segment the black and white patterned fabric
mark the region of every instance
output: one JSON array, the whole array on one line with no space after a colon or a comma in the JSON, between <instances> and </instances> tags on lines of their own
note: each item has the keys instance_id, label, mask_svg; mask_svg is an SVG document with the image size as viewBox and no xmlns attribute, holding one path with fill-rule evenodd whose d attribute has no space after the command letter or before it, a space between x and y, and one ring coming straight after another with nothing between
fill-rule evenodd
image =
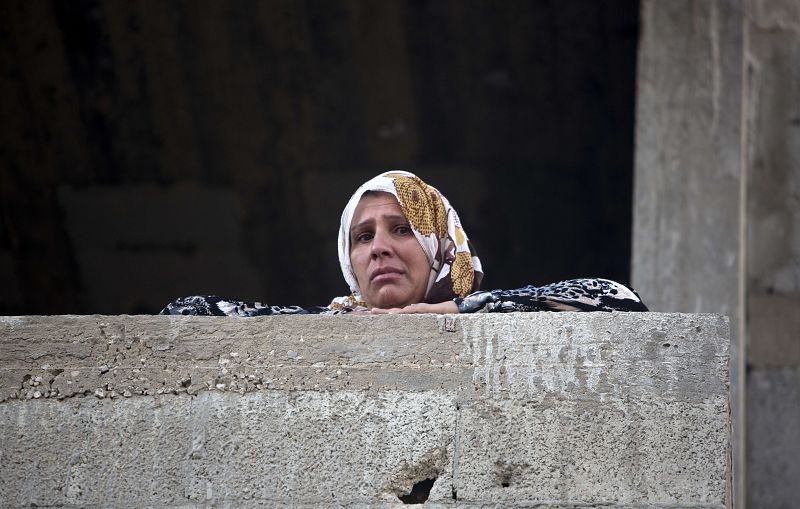
<instances>
[{"instance_id":1,"label":"black and white patterned fabric","mask_svg":"<svg viewBox=\"0 0 800 509\"><path fill-rule=\"evenodd\" d=\"M649 311L636 292L620 283L605 279L591 279L586 278L563 281L540 287L528 286L513 290L497 290L476 292L462 299L455 299L461 313L483 312L578 311Z\"/></svg>"},{"instance_id":2,"label":"black and white patterned fabric","mask_svg":"<svg viewBox=\"0 0 800 509\"><path fill-rule=\"evenodd\" d=\"M540 287L530 286L512 290L477 291L463 298L455 299L460 313L491 312L579 311L644 311L648 310L635 291L619 283L610 280L585 278L564 281ZM256 302L251 303L214 296L192 296L177 300L167 305L159 314L166 315L228 316L250 317L255 316L307 314L321 314L328 315L343 314L366 309L337 306L314 307L304 308L296 306L271 306Z\"/></svg>"},{"instance_id":3,"label":"black and white patterned fabric","mask_svg":"<svg viewBox=\"0 0 800 509\"><path fill-rule=\"evenodd\" d=\"M297 306L272 306L263 304L259 302L247 302L224 298L217 296L191 296L178 299L168 304L159 314L164 315L222 316L237 316L244 317L278 315L319 314L338 314L342 311L335 311L329 307L316 307L304 308Z\"/></svg>"}]
</instances>

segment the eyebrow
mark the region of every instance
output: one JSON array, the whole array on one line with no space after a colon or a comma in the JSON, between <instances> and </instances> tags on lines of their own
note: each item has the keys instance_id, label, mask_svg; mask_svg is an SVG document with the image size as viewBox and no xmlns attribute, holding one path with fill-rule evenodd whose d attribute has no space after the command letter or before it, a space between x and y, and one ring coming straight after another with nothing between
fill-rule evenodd
<instances>
[{"instance_id":1,"label":"eyebrow","mask_svg":"<svg viewBox=\"0 0 800 509\"><path fill-rule=\"evenodd\" d=\"M409 222L405 215L399 214L386 214L379 217L392 221L399 220L405 222ZM359 223L355 225L351 226L350 231L351 233L375 222L375 218L370 218Z\"/></svg>"}]
</instances>

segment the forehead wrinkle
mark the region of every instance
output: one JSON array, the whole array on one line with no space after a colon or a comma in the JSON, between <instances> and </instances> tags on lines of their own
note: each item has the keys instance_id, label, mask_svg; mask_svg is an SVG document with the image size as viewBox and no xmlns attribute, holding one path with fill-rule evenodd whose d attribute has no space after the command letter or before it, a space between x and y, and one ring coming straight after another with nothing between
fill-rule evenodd
<instances>
[{"instance_id":1,"label":"forehead wrinkle","mask_svg":"<svg viewBox=\"0 0 800 509\"><path fill-rule=\"evenodd\" d=\"M404 222L408 221L404 214L385 213L378 216L380 219L385 220L391 221L400 220ZM376 219L375 217L370 217L352 226L350 229L351 232L365 226L375 223Z\"/></svg>"}]
</instances>

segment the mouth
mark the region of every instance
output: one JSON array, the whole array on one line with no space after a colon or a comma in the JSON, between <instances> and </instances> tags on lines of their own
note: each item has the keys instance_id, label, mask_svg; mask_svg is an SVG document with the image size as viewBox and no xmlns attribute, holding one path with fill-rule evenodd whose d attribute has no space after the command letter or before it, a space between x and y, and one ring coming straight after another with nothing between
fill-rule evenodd
<instances>
[{"instance_id":1,"label":"mouth","mask_svg":"<svg viewBox=\"0 0 800 509\"><path fill-rule=\"evenodd\" d=\"M369 277L372 282L379 282L385 280L390 280L400 275L404 272L398 268L390 267L382 267L376 269L371 272Z\"/></svg>"}]
</instances>

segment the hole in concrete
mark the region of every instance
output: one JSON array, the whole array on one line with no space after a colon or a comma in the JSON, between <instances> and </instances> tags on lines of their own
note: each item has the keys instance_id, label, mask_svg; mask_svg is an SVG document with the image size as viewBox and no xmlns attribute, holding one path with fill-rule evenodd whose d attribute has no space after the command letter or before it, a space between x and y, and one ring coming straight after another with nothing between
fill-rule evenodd
<instances>
[{"instance_id":1,"label":"hole in concrete","mask_svg":"<svg viewBox=\"0 0 800 509\"><path fill-rule=\"evenodd\" d=\"M411 492L405 495L399 495L398 497L403 504L419 504L424 503L428 499L431 490L436 480L435 476L434 478L425 479L415 483L412 488Z\"/></svg>"},{"instance_id":2,"label":"hole in concrete","mask_svg":"<svg viewBox=\"0 0 800 509\"><path fill-rule=\"evenodd\" d=\"M454 487L452 488L451 489L451 495L452 499L456 501L458 500L457 495L457 491Z\"/></svg>"},{"instance_id":3,"label":"hole in concrete","mask_svg":"<svg viewBox=\"0 0 800 509\"><path fill-rule=\"evenodd\" d=\"M496 462L497 471L496 469L496 483L503 488L509 488L511 485L513 480L528 468L527 464L508 463L502 460Z\"/></svg>"},{"instance_id":4,"label":"hole in concrete","mask_svg":"<svg viewBox=\"0 0 800 509\"><path fill-rule=\"evenodd\" d=\"M662 346L666 348L666 347L670 347L671 346L670 343L664 343Z\"/></svg>"}]
</instances>

